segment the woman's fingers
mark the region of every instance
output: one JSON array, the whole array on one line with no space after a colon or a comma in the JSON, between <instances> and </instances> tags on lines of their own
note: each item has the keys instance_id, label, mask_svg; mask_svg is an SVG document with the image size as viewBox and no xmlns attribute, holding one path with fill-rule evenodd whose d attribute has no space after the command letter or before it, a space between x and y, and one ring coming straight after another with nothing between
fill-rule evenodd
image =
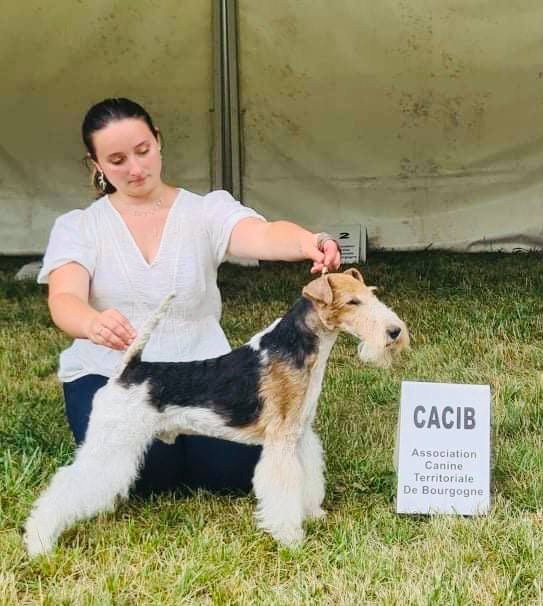
<instances>
[{"instance_id":1,"label":"woman's fingers","mask_svg":"<svg viewBox=\"0 0 543 606\"><path fill-rule=\"evenodd\" d=\"M130 323L121 313L114 309L109 309L98 314L94 319L91 325L89 333L90 340L97 344L104 345L113 349L120 350L126 349L135 338L136 332Z\"/></svg>"},{"instance_id":2,"label":"woman's fingers","mask_svg":"<svg viewBox=\"0 0 543 606\"><path fill-rule=\"evenodd\" d=\"M339 248L337 244L334 240L326 240L323 245L323 251L318 251L313 257L313 264L310 273L316 273L321 272L325 268L333 271L338 270L341 264L341 256Z\"/></svg>"},{"instance_id":3,"label":"woman's fingers","mask_svg":"<svg viewBox=\"0 0 543 606\"><path fill-rule=\"evenodd\" d=\"M95 342L98 344L106 346L112 349L118 350L122 350L127 349L128 345L126 341L118 337L111 329L106 326L102 326L99 330L97 338Z\"/></svg>"},{"instance_id":4,"label":"woman's fingers","mask_svg":"<svg viewBox=\"0 0 543 606\"><path fill-rule=\"evenodd\" d=\"M116 337L128 345L133 341L136 336L136 332L130 323L121 313L114 309L111 312L111 321L113 325L109 324L107 325ZM109 321L109 314L108 319Z\"/></svg>"},{"instance_id":5,"label":"woman's fingers","mask_svg":"<svg viewBox=\"0 0 543 606\"><path fill-rule=\"evenodd\" d=\"M336 270L339 268L341 261L339 248L337 244L333 239L325 241L323 246L324 250L324 258L323 265L329 270Z\"/></svg>"}]
</instances>

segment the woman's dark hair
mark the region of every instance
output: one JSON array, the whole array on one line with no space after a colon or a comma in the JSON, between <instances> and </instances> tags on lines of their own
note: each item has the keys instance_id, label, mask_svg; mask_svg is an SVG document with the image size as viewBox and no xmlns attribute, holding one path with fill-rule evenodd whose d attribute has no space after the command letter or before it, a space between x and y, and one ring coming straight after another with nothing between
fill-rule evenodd
<instances>
[{"instance_id":1,"label":"woman's dark hair","mask_svg":"<svg viewBox=\"0 0 543 606\"><path fill-rule=\"evenodd\" d=\"M154 125L150 116L144 108L137 103L125 98L108 98L92 106L88 111L83 121L82 128L82 137L90 158L96 161L96 154L92 138L92 135L114 121L118 121L127 118L134 118L143 120L147 125L157 140L158 138L158 131ZM115 187L109 183L104 174L102 177L105 182L105 187L98 182L99 172L93 169L92 183L100 195L112 193L116 191Z\"/></svg>"}]
</instances>

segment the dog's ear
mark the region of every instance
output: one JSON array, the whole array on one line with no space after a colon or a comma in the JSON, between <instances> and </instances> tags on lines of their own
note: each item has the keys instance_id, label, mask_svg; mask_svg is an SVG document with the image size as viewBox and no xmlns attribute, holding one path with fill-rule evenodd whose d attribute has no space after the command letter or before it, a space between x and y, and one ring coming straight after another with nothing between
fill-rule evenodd
<instances>
[{"instance_id":1,"label":"dog's ear","mask_svg":"<svg viewBox=\"0 0 543 606\"><path fill-rule=\"evenodd\" d=\"M364 281L361 273L355 268L349 268L342 273L346 274L351 275L351 276L364 284Z\"/></svg>"},{"instance_id":2,"label":"dog's ear","mask_svg":"<svg viewBox=\"0 0 543 606\"><path fill-rule=\"evenodd\" d=\"M302 295L320 304L330 305L333 300L333 292L327 275L326 274L312 281L302 289Z\"/></svg>"}]
</instances>

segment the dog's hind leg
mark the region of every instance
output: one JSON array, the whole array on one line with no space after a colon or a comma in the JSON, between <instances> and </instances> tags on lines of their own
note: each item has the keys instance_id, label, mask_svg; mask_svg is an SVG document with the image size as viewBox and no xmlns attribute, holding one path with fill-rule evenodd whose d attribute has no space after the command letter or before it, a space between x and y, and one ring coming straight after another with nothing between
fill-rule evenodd
<instances>
[{"instance_id":1,"label":"dog's hind leg","mask_svg":"<svg viewBox=\"0 0 543 606\"><path fill-rule=\"evenodd\" d=\"M121 414L125 403L106 401L93 408L85 441L78 450L73 464L58 469L49 486L37 501L25 526L25 542L28 553L32 556L50 551L61 533L72 524L81 519L88 518L100 512L114 509L116 497L126 497L136 477L145 452L153 437L147 420L136 414Z\"/></svg>"},{"instance_id":2,"label":"dog's hind leg","mask_svg":"<svg viewBox=\"0 0 543 606\"><path fill-rule=\"evenodd\" d=\"M303 472L303 482L302 486L303 494L303 499L304 517L313 518L321 518L327 514L321 507L325 494L324 468L325 466L324 461L323 450L320 439L313 429L309 426L302 436L300 443L300 455Z\"/></svg>"},{"instance_id":3,"label":"dog's hind leg","mask_svg":"<svg viewBox=\"0 0 543 606\"><path fill-rule=\"evenodd\" d=\"M302 527L303 515L302 490L303 472L297 450L298 446L297 441L281 441L276 439L272 441L265 441L260 459L255 469L253 484L257 501L256 519L260 528L267 531L279 542L290 546L300 543L304 536Z\"/></svg>"}]
</instances>

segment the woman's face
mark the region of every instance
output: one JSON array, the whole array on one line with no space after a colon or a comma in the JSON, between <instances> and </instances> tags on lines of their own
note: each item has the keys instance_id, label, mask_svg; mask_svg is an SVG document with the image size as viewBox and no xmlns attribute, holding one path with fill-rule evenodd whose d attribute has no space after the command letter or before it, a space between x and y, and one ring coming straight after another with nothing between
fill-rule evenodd
<instances>
[{"instance_id":1,"label":"woman's face","mask_svg":"<svg viewBox=\"0 0 543 606\"><path fill-rule=\"evenodd\" d=\"M161 183L161 172L162 164L160 152L160 145L144 120L135 118L126 118L117 121L113 121L103 128L95 132L92 136L97 162L97 167L101 169L110 183L121 193L135 197L145 196L153 192Z\"/></svg>"}]
</instances>

